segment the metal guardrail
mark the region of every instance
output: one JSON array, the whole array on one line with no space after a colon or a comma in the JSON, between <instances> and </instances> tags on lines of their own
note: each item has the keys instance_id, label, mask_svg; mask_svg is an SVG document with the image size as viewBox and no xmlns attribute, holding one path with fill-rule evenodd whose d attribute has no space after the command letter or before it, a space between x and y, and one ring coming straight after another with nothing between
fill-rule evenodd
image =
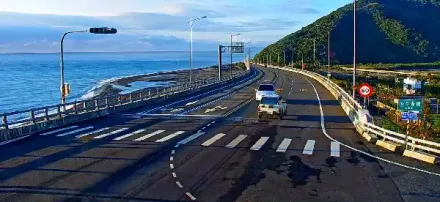
<instances>
[{"instance_id":1,"label":"metal guardrail","mask_svg":"<svg viewBox=\"0 0 440 202\"><path fill-rule=\"evenodd\" d=\"M361 128L363 132L372 133L379 137L384 141L390 141L396 143L400 145L405 145L407 150L422 152L428 154L436 156L440 156L440 143L425 140L413 137L398 133L382 128L378 126L373 123L366 123L359 120L359 111L363 107L358 103L346 92L340 87L336 84L327 78L317 73L299 69L293 69L290 67L285 67L267 66L270 67L285 70L302 74L312 78L318 81L325 87L337 98L341 101L341 105L346 113L350 116L350 111L354 112L356 120L353 120L353 124L357 127Z\"/></svg>"},{"instance_id":2,"label":"metal guardrail","mask_svg":"<svg viewBox=\"0 0 440 202\"><path fill-rule=\"evenodd\" d=\"M68 116L81 114L123 105L171 95L204 87L224 82L247 75L251 71L244 71L242 72L236 73L232 76L225 76L220 79L215 78L193 81L191 85L187 83L185 84L153 89L150 88L126 94L94 98L80 101L71 102L64 104L60 104L41 107L5 113L0 114L1 121L0 122L0 129L8 129L50 120L59 119Z\"/></svg>"}]
</instances>

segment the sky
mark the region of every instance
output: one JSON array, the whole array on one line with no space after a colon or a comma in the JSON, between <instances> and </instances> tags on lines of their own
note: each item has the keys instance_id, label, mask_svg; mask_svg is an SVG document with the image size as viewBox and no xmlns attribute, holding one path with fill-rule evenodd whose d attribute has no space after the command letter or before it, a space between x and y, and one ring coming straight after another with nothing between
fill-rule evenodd
<instances>
[{"instance_id":1,"label":"sky","mask_svg":"<svg viewBox=\"0 0 440 202\"><path fill-rule=\"evenodd\" d=\"M234 41L246 42L252 47L264 47L328 14L338 8L351 2L351 0L161 0L16 0L0 0L0 53L29 52L58 52L60 40L63 34L68 31L79 30L87 30L91 27L113 27L119 30L116 35L98 35L87 33L79 33L69 34L64 41L64 49L68 52L139 51L188 51L190 38L190 28L188 21L193 18L207 16L207 18L195 22L193 26L193 44L194 50L215 51L218 44L227 45L230 41L230 34L240 33L240 36L234 37Z\"/></svg>"}]
</instances>

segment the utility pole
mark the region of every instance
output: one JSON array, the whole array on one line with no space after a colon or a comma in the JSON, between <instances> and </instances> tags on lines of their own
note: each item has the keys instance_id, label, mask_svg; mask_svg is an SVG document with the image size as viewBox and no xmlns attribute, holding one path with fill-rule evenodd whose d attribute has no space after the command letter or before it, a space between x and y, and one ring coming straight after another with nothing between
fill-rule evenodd
<instances>
[{"instance_id":1,"label":"utility pole","mask_svg":"<svg viewBox=\"0 0 440 202\"><path fill-rule=\"evenodd\" d=\"M286 60L285 62L286 55L285 50L283 51L284 55L283 60L283 64L285 67L285 64Z\"/></svg>"},{"instance_id":2,"label":"utility pole","mask_svg":"<svg viewBox=\"0 0 440 202\"><path fill-rule=\"evenodd\" d=\"M330 67L331 63L330 59L331 61L331 55L329 54L331 54L330 39L331 35L330 35L331 33L332 32L328 31L328 73L327 75L329 79L330 77Z\"/></svg>"},{"instance_id":3,"label":"utility pole","mask_svg":"<svg viewBox=\"0 0 440 202\"><path fill-rule=\"evenodd\" d=\"M280 64L280 53L278 53L277 58L278 67Z\"/></svg>"},{"instance_id":4,"label":"utility pole","mask_svg":"<svg viewBox=\"0 0 440 202\"><path fill-rule=\"evenodd\" d=\"M315 66L316 60L316 39L313 40L314 47L314 51L313 60Z\"/></svg>"}]
</instances>

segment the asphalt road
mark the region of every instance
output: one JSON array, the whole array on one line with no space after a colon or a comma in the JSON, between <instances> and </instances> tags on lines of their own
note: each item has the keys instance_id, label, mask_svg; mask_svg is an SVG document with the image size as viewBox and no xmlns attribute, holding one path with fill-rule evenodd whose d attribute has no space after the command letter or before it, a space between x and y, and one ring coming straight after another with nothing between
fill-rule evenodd
<instances>
[{"instance_id":1,"label":"asphalt road","mask_svg":"<svg viewBox=\"0 0 440 202\"><path fill-rule=\"evenodd\" d=\"M256 82L252 83L245 80L212 91L202 92L182 98L72 126L47 134L39 135L0 147L0 201L210 201L263 201L440 201L440 178L377 160L347 148L329 139L326 134L340 142L355 148L397 162L440 174L440 169L378 149L362 140L355 132L352 124L337 102L324 87L299 75L271 69L261 69L252 76L263 76ZM288 104L287 116L282 120L257 120L254 88L263 82L274 82L277 88L284 88L281 94ZM194 115L178 119L157 115L175 114ZM320 107L322 107L325 122L323 131ZM222 115L241 118L216 118ZM320 99L315 95L315 87Z\"/></svg>"}]
</instances>

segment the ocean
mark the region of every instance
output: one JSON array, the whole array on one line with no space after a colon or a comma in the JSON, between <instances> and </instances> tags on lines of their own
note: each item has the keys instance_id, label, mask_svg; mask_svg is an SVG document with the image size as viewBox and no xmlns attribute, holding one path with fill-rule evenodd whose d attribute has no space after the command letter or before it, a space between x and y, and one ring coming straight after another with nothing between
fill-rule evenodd
<instances>
[{"instance_id":1,"label":"ocean","mask_svg":"<svg viewBox=\"0 0 440 202\"><path fill-rule=\"evenodd\" d=\"M189 57L188 52L141 52L131 53L128 52L124 53L64 53L65 81L71 85L71 93L67 99L68 102L90 98L98 87L117 78L136 75L185 69L189 69ZM0 113L22 110L56 104L60 103L60 62L58 53L43 53L39 54L0 54ZM207 51L203 52L193 52L193 68L198 68L212 66L218 63L218 53L215 51ZM243 54L237 54L233 56L234 62L243 61ZM229 63L229 54L224 54L223 59L225 65Z\"/></svg>"}]
</instances>

